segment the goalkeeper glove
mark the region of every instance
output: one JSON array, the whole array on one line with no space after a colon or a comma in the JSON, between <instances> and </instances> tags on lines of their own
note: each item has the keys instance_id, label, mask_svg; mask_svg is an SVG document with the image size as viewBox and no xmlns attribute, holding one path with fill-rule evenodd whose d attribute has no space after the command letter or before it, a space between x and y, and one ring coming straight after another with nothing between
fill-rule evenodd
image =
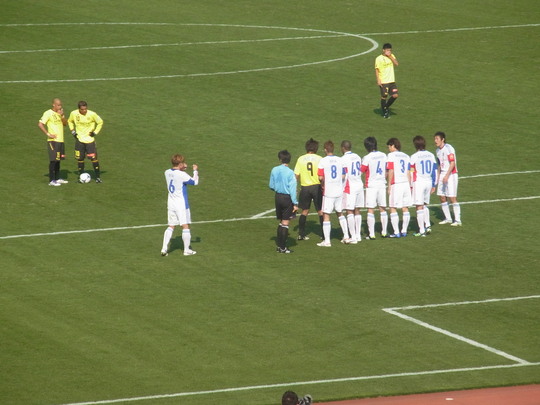
<instances>
[{"instance_id":1,"label":"goalkeeper glove","mask_svg":"<svg viewBox=\"0 0 540 405\"><path fill-rule=\"evenodd\" d=\"M75 139L76 137L77 139L77 134L75 130L72 130L71 132Z\"/></svg>"}]
</instances>

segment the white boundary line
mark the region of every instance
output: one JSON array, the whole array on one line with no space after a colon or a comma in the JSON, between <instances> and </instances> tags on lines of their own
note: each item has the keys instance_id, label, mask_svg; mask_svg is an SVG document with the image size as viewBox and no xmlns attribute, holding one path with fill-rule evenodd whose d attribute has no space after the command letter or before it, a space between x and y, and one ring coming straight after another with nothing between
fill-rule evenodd
<instances>
[{"instance_id":1,"label":"white boundary line","mask_svg":"<svg viewBox=\"0 0 540 405\"><path fill-rule=\"evenodd\" d=\"M64 405L94 405L151 400L182 397L235 392L248 391L299 386L346 382L396 378L443 374L468 372L503 369L532 366L540 366L540 362L535 363L521 364L502 365L449 369L431 370L427 371L411 372L377 375L340 378L336 379L319 380L271 384L220 389L212 390L187 392L136 397L128 398L105 400L82 402L63 404Z\"/></svg>"},{"instance_id":2,"label":"white boundary line","mask_svg":"<svg viewBox=\"0 0 540 405\"><path fill-rule=\"evenodd\" d=\"M479 304L485 303L504 302L528 299L536 299L540 298L540 295L535 295L531 296L527 296L495 299L490 299L478 301L467 301L450 303L421 305L389 308L384 308L383 311L423 327L434 331L468 344L485 350L523 365L530 365L531 363L518 357L476 341L438 327L413 317L401 313L401 311L452 306Z\"/></svg>"},{"instance_id":3,"label":"white boundary line","mask_svg":"<svg viewBox=\"0 0 540 405\"><path fill-rule=\"evenodd\" d=\"M540 295L481 300L477 301L468 301L437 304L418 305L392 308L384 308L383 311L419 325L451 337L460 341L488 351L515 362L515 364L446 369L364 376L295 382L281 383L239 387L200 391L184 392L115 399L83 402L64 404L65 405L95 405L155 400L173 398L245 391L249 391L297 386L315 385L356 381L360 381L428 375L469 372L532 366L540 366L540 362L529 362L491 347L418 320L400 313L400 311L440 307L514 301L520 300L540 298Z\"/></svg>"}]
</instances>

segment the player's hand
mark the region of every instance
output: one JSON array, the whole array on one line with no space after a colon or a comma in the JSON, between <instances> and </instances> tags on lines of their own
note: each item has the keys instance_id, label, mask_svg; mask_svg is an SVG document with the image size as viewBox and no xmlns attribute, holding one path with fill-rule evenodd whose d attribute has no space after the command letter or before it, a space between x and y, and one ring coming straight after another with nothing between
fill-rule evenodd
<instances>
[{"instance_id":1,"label":"player's hand","mask_svg":"<svg viewBox=\"0 0 540 405\"><path fill-rule=\"evenodd\" d=\"M297 205L293 205L293 213L297 212L298 210L298 206Z\"/></svg>"},{"instance_id":2,"label":"player's hand","mask_svg":"<svg viewBox=\"0 0 540 405\"><path fill-rule=\"evenodd\" d=\"M91 132L88 134L92 137L95 137L96 133L92 131L93 132Z\"/></svg>"},{"instance_id":3,"label":"player's hand","mask_svg":"<svg viewBox=\"0 0 540 405\"><path fill-rule=\"evenodd\" d=\"M193 171L198 171L198 165L197 164L193 164L192 167Z\"/></svg>"},{"instance_id":4,"label":"player's hand","mask_svg":"<svg viewBox=\"0 0 540 405\"><path fill-rule=\"evenodd\" d=\"M77 139L77 134L75 130L72 130L71 132L75 139L76 137Z\"/></svg>"},{"instance_id":5,"label":"player's hand","mask_svg":"<svg viewBox=\"0 0 540 405\"><path fill-rule=\"evenodd\" d=\"M57 137L57 136L53 134L47 133L47 136L52 139L56 139Z\"/></svg>"}]
</instances>

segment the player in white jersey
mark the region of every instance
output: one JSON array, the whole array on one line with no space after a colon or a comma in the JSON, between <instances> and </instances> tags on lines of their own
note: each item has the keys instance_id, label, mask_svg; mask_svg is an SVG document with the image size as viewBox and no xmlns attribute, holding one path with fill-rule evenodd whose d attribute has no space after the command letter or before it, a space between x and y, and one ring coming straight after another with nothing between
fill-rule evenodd
<instances>
[{"instance_id":1,"label":"player in white jersey","mask_svg":"<svg viewBox=\"0 0 540 405\"><path fill-rule=\"evenodd\" d=\"M438 186L437 193L440 198L442 210L445 218L440 224L450 224L453 226L461 226L461 215L460 206L457 200L458 179L457 160L455 151L453 147L446 143L446 137L445 133L440 131L435 133L434 137L434 141L437 148L438 170ZM454 214L454 220L453 222L447 198L451 201Z\"/></svg>"},{"instance_id":2,"label":"player in white jersey","mask_svg":"<svg viewBox=\"0 0 540 405\"><path fill-rule=\"evenodd\" d=\"M342 158L344 167L346 168L346 174L344 191L343 196L343 208L347 213L347 223L350 236L350 243L355 244L361 240L361 228L362 218L360 208L365 207L363 184L361 174L361 165L362 161L359 155L351 151L352 145L350 141L344 140L341 144L341 150L343 154Z\"/></svg>"},{"instance_id":3,"label":"player in white jersey","mask_svg":"<svg viewBox=\"0 0 540 405\"><path fill-rule=\"evenodd\" d=\"M425 138L421 136L415 136L413 141L416 151L411 157L411 169L413 189L413 203L416 207L417 220L419 231L413 235L418 236L425 237L427 233L431 233L431 225L429 215L429 210L427 206L430 200L430 196L435 190L437 175L437 163L434 155L430 152L425 150L426 144Z\"/></svg>"},{"instance_id":4,"label":"player in white jersey","mask_svg":"<svg viewBox=\"0 0 540 405\"><path fill-rule=\"evenodd\" d=\"M365 175L365 185L366 189L365 202L368 212L367 216L368 234L367 239L375 239L375 219L374 208L379 207L381 223L381 236L386 238L387 234L388 216L386 210L387 201L386 200L386 165L387 159L386 154L377 150L377 140L373 137L369 137L364 140L364 145L368 153L362 160L361 170Z\"/></svg>"},{"instance_id":5,"label":"player in white jersey","mask_svg":"<svg viewBox=\"0 0 540 405\"><path fill-rule=\"evenodd\" d=\"M401 151L401 144L398 138L390 138L387 142L389 153L387 157L387 174L389 187L388 191L389 195L390 219L394 232L390 237L395 238L406 237L408 227L410 220L409 206L412 205L411 186L410 157ZM402 227L400 233L398 209L402 209Z\"/></svg>"},{"instance_id":6,"label":"player in white jersey","mask_svg":"<svg viewBox=\"0 0 540 405\"><path fill-rule=\"evenodd\" d=\"M174 232L175 226L182 226L182 238L184 246L184 256L189 256L197 253L190 248L191 236L190 228L191 218L187 187L189 185L198 185L199 180L198 171L198 165L193 164L193 177L189 176L185 171L187 167L184 156L175 153L171 158L172 168L165 171L165 176L168 192L168 200L167 204L168 216L168 226L164 234L163 243L161 251L162 256L168 256L168 246Z\"/></svg>"},{"instance_id":7,"label":"player in white jersey","mask_svg":"<svg viewBox=\"0 0 540 405\"><path fill-rule=\"evenodd\" d=\"M331 229L330 215L335 211L338 217L341 228L343 232L342 243L349 243L347 224L346 220L342 213L343 182L345 177L345 171L342 160L340 157L334 155L334 143L328 140L324 145L326 156L319 161L318 169L318 173L323 189L323 200L322 204L323 220L323 230L324 240L316 245L323 247L330 247L331 243L330 239Z\"/></svg>"}]
</instances>

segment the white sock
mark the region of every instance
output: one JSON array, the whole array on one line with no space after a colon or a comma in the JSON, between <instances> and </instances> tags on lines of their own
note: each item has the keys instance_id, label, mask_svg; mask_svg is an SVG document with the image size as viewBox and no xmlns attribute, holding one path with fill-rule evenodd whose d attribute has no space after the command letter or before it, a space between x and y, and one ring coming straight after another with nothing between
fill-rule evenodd
<instances>
[{"instance_id":1,"label":"white sock","mask_svg":"<svg viewBox=\"0 0 540 405\"><path fill-rule=\"evenodd\" d=\"M417 217L417 221L419 229L419 233L425 233L424 210L425 209L420 209L416 211Z\"/></svg>"},{"instance_id":2,"label":"white sock","mask_svg":"<svg viewBox=\"0 0 540 405\"><path fill-rule=\"evenodd\" d=\"M381 220L381 224L382 228L381 233L383 235L387 235L388 219L388 215L386 211L382 212L381 212L380 216Z\"/></svg>"},{"instance_id":3,"label":"white sock","mask_svg":"<svg viewBox=\"0 0 540 405\"><path fill-rule=\"evenodd\" d=\"M340 227L341 227L343 234L343 238L348 239L349 237L348 227L347 224L347 219L344 217L346 216L341 215L339 218Z\"/></svg>"},{"instance_id":4,"label":"white sock","mask_svg":"<svg viewBox=\"0 0 540 405\"><path fill-rule=\"evenodd\" d=\"M369 236L374 237L375 235L375 215L372 213L368 213L367 216L367 220L368 230Z\"/></svg>"},{"instance_id":5,"label":"white sock","mask_svg":"<svg viewBox=\"0 0 540 405\"><path fill-rule=\"evenodd\" d=\"M452 219L450 212L449 206L448 202L444 202L446 203L442 203L441 206L443 212L445 216L445 219L451 221Z\"/></svg>"},{"instance_id":6,"label":"white sock","mask_svg":"<svg viewBox=\"0 0 540 405\"><path fill-rule=\"evenodd\" d=\"M163 252L167 252L168 246L173 234L174 228L168 227L167 228L164 233L162 249L161 251Z\"/></svg>"},{"instance_id":7,"label":"white sock","mask_svg":"<svg viewBox=\"0 0 540 405\"><path fill-rule=\"evenodd\" d=\"M360 214L354 216L355 222L356 238L359 242L361 239L361 231L362 219L362 215Z\"/></svg>"},{"instance_id":8,"label":"white sock","mask_svg":"<svg viewBox=\"0 0 540 405\"><path fill-rule=\"evenodd\" d=\"M461 222L460 215L460 207L459 203L455 203L451 206L453 206L453 210L455 219L455 221L460 222Z\"/></svg>"},{"instance_id":9,"label":"white sock","mask_svg":"<svg viewBox=\"0 0 540 405\"><path fill-rule=\"evenodd\" d=\"M399 217L397 212L392 212L390 215L390 219L394 232L392 233L396 234L399 234Z\"/></svg>"},{"instance_id":10,"label":"white sock","mask_svg":"<svg viewBox=\"0 0 540 405\"><path fill-rule=\"evenodd\" d=\"M182 238L184 245L184 252L186 252L190 250L191 235L190 230L191 229L183 229L182 234Z\"/></svg>"},{"instance_id":11,"label":"white sock","mask_svg":"<svg viewBox=\"0 0 540 405\"><path fill-rule=\"evenodd\" d=\"M331 226L331 222L329 221L324 221L322 226L323 230L324 240L325 242L330 243Z\"/></svg>"},{"instance_id":12,"label":"white sock","mask_svg":"<svg viewBox=\"0 0 540 405\"><path fill-rule=\"evenodd\" d=\"M348 214L347 217L347 223L350 236L353 239L357 239L356 236L356 225L355 218L354 214Z\"/></svg>"},{"instance_id":13,"label":"white sock","mask_svg":"<svg viewBox=\"0 0 540 405\"><path fill-rule=\"evenodd\" d=\"M408 228L410 221L410 212L406 211L407 212L403 212L403 216L402 221L403 221L402 226L402 233L407 233Z\"/></svg>"},{"instance_id":14,"label":"white sock","mask_svg":"<svg viewBox=\"0 0 540 405\"><path fill-rule=\"evenodd\" d=\"M430 212L427 206L424 206L424 220L425 228L427 228L431 227L430 216Z\"/></svg>"}]
</instances>

